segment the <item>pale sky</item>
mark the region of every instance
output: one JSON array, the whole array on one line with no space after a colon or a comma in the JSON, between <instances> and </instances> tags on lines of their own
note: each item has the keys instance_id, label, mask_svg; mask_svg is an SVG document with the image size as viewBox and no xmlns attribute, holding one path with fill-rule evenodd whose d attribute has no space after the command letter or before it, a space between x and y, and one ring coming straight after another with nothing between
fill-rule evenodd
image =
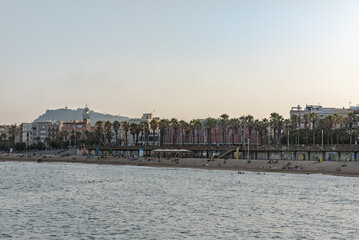
<instances>
[{"instance_id":1,"label":"pale sky","mask_svg":"<svg viewBox=\"0 0 359 240\"><path fill-rule=\"evenodd\" d=\"M359 104L359 1L332 0L253 0L249 1L173 0L125 0L96 0L0 0L0 124L31 122L47 109L55 109L67 106L72 109L81 108L87 103L91 110L132 117L140 117L142 113L155 111L156 116L189 120L194 118L219 117L223 112L234 118L249 114L257 118L268 117L271 112L277 112L288 118L291 106L319 103L324 106L340 107Z\"/></svg>"}]
</instances>

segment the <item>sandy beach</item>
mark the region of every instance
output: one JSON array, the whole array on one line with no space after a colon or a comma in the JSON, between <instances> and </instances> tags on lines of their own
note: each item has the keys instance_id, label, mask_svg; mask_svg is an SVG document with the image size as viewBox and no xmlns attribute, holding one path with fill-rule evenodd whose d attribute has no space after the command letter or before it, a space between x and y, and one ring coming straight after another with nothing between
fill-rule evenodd
<instances>
[{"instance_id":1,"label":"sandy beach","mask_svg":"<svg viewBox=\"0 0 359 240\"><path fill-rule=\"evenodd\" d=\"M128 165L139 166L166 167L197 168L213 170L229 170L241 172L249 171L262 172L278 172L304 174L327 174L341 176L350 176L359 177L359 162L342 162L326 161L322 162L310 161L292 161L280 160L276 161L260 160L251 160L250 162L242 159L238 160L234 159L214 159L214 160L195 158L182 158L177 161L173 158L136 158L138 159L122 158L112 156L105 158L92 157L88 158L84 156L64 156L64 157L53 155L38 155L34 156L17 154L0 154L0 161L20 161L27 162L27 161L44 163L55 162L73 163L96 164Z\"/></svg>"}]
</instances>

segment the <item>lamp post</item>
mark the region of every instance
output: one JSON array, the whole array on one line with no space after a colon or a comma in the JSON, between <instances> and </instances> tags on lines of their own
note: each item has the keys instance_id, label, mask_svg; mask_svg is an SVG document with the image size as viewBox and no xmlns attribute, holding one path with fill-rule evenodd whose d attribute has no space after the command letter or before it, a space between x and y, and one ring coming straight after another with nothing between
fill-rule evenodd
<instances>
[{"instance_id":1,"label":"lamp post","mask_svg":"<svg viewBox=\"0 0 359 240\"><path fill-rule=\"evenodd\" d=\"M322 132L322 140L321 145L323 148L323 136L324 132L322 128L321 134Z\"/></svg>"}]
</instances>

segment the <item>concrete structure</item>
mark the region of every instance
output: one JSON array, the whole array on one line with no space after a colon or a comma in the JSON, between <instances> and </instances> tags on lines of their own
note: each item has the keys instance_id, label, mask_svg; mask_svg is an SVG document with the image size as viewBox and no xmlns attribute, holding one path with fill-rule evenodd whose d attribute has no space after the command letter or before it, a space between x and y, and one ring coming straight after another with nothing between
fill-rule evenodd
<instances>
[{"instance_id":1,"label":"concrete structure","mask_svg":"<svg viewBox=\"0 0 359 240\"><path fill-rule=\"evenodd\" d=\"M305 108L303 108L299 105L296 107L292 107L290 111L290 117L291 119L293 115L297 115L300 116L301 120L301 128L304 128L305 123L303 122L304 116L306 114L314 113L318 115L319 119L323 119L330 115L338 114L339 115L346 118L351 111L359 117L359 106L351 106L348 108L342 107L344 108L324 107L320 106L322 105L309 105L307 104ZM355 127L358 127L359 122L357 122ZM311 123L309 123L309 126L311 126Z\"/></svg>"},{"instance_id":2,"label":"concrete structure","mask_svg":"<svg viewBox=\"0 0 359 240\"><path fill-rule=\"evenodd\" d=\"M31 123L22 123L20 126L20 142L25 143L26 143L26 145L32 144L31 143L33 139L33 132L32 130L33 128Z\"/></svg>"},{"instance_id":3,"label":"concrete structure","mask_svg":"<svg viewBox=\"0 0 359 240\"><path fill-rule=\"evenodd\" d=\"M47 122L37 122L32 124L32 132L33 142L38 140L44 143L47 138L51 140L52 141L57 140L59 135L60 129L62 124L60 122L54 121L51 121Z\"/></svg>"},{"instance_id":4,"label":"concrete structure","mask_svg":"<svg viewBox=\"0 0 359 240\"><path fill-rule=\"evenodd\" d=\"M78 132L81 134L81 138L86 138L86 134L85 136L86 131L90 132L93 130L90 124L90 111L88 107L87 108L87 104L83 111L82 118L83 116L83 121L78 121L78 120L66 122L62 123L61 132L67 131L68 135L68 139L67 140L69 139L72 133Z\"/></svg>"},{"instance_id":5,"label":"concrete structure","mask_svg":"<svg viewBox=\"0 0 359 240\"><path fill-rule=\"evenodd\" d=\"M320 105L307 105L303 110L299 104L297 107L292 107L290 111L290 117L291 117L295 114L299 115L302 119L304 115L305 114L316 113L321 120L329 115L337 114L343 116L341 117L346 117L350 111L351 112L358 111L359 109L359 105L358 107L342 108L327 107L323 107Z\"/></svg>"}]
</instances>

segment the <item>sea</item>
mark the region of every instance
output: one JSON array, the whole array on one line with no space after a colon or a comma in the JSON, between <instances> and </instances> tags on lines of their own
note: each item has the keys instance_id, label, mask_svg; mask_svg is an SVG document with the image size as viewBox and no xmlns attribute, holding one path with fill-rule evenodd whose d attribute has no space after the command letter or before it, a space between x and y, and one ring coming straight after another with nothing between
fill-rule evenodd
<instances>
[{"instance_id":1,"label":"sea","mask_svg":"<svg viewBox=\"0 0 359 240\"><path fill-rule=\"evenodd\" d=\"M235 171L176 168L161 168L69 163L0 162L0 239L227 239L359 239L359 178L324 175L316 175L246 172L239 174Z\"/></svg>"}]
</instances>

